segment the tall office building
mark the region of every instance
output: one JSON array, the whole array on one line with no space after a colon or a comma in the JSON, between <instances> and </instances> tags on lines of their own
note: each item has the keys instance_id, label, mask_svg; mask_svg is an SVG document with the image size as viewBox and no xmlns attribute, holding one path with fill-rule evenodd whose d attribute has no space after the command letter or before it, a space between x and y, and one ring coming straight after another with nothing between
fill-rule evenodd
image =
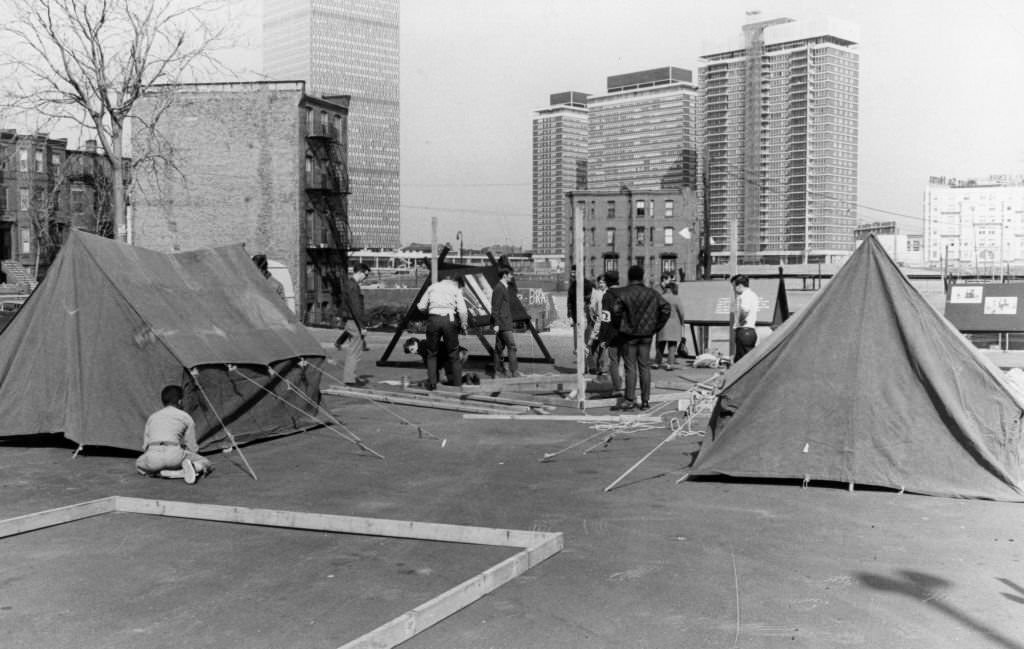
<instances>
[{"instance_id":1,"label":"tall office building","mask_svg":"<svg viewBox=\"0 0 1024 649\"><path fill-rule=\"evenodd\" d=\"M533 235L533 252L536 259L551 257L551 261L563 259L570 240L570 214L566 199L566 192L586 188L587 150L588 94L570 91L550 95L550 106L535 111L533 118Z\"/></svg>"},{"instance_id":2,"label":"tall office building","mask_svg":"<svg viewBox=\"0 0 1024 649\"><path fill-rule=\"evenodd\" d=\"M347 144L351 193L348 198L348 216L351 245L356 248L367 247L393 248L400 246L399 185L399 0L264 0L263 34L264 73L274 80L306 80L308 93L326 97L344 95L351 96Z\"/></svg>"},{"instance_id":3,"label":"tall office building","mask_svg":"<svg viewBox=\"0 0 1024 649\"><path fill-rule=\"evenodd\" d=\"M797 22L784 18L744 24L743 38L701 58L706 62L700 69L703 162L706 178L706 200L712 256L722 262L730 256L734 237L738 262L785 263L831 261L847 256L854 246L853 232L857 219L858 88L859 66L855 27L835 20Z\"/></svg>"},{"instance_id":4,"label":"tall office building","mask_svg":"<svg viewBox=\"0 0 1024 649\"><path fill-rule=\"evenodd\" d=\"M589 123L589 149L587 159L587 190L661 190L693 188L697 185L697 114L698 92L692 81L692 71L673 67L665 67L656 69L607 77L607 94L592 96L588 99Z\"/></svg>"},{"instance_id":5,"label":"tall office building","mask_svg":"<svg viewBox=\"0 0 1024 649\"><path fill-rule=\"evenodd\" d=\"M931 177L924 196L924 239L925 261L934 266L946 265L965 271L986 272L1005 268L1006 264L1019 264L1024 261L1024 176L999 175L978 179Z\"/></svg>"}]
</instances>

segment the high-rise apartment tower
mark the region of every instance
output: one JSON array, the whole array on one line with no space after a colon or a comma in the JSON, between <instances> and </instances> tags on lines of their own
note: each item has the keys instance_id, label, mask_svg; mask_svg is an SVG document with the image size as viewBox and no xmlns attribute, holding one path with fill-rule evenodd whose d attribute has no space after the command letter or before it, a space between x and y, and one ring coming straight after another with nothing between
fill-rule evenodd
<instances>
[{"instance_id":1,"label":"high-rise apartment tower","mask_svg":"<svg viewBox=\"0 0 1024 649\"><path fill-rule=\"evenodd\" d=\"M607 94L592 96L588 99L589 119L587 169L587 190L659 190L693 188L697 185L697 115L698 93L690 70L671 67L655 69L607 77Z\"/></svg>"},{"instance_id":2,"label":"high-rise apartment tower","mask_svg":"<svg viewBox=\"0 0 1024 649\"><path fill-rule=\"evenodd\" d=\"M399 0L264 0L263 33L264 73L274 80L306 80L308 93L328 97L346 94L351 97L348 129L349 178L351 186L347 209L351 246L392 248L400 246L399 184Z\"/></svg>"},{"instance_id":3,"label":"high-rise apartment tower","mask_svg":"<svg viewBox=\"0 0 1024 649\"><path fill-rule=\"evenodd\" d=\"M535 111L533 118L533 251L535 258L546 256L561 258L566 252L570 239L570 214L566 199L567 192L586 188L587 159L587 125L588 121L587 94L570 91L551 95L550 106Z\"/></svg>"},{"instance_id":4,"label":"high-rise apartment tower","mask_svg":"<svg viewBox=\"0 0 1024 649\"><path fill-rule=\"evenodd\" d=\"M859 67L856 27L834 20L797 22L785 18L744 24L743 39L705 56L700 72L702 109L703 167L706 178L706 201L712 257L722 262L735 251L741 263L786 263L830 261L846 256L854 247L853 231L857 221L858 99Z\"/></svg>"}]
</instances>

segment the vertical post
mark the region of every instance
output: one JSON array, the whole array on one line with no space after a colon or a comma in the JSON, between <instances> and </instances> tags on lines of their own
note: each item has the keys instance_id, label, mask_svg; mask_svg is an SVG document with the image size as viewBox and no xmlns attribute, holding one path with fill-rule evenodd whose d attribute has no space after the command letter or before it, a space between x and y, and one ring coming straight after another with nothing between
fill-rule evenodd
<instances>
[{"instance_id":1,"label":"vertical post","mask_svg":"<svg viewBox=\"0 0 1024 649\"><path fill-rule=\"evenodd\" d=\"M438 221L436 216L431 217L431 283L436 283L438 280L437 241L437 231Z\"/></svg>"},{"instance_id":2,"label":"vertical post","mask_svg":"<svg viewBox=\"0 0 1024 649\"><path fill-rule=\"evenodd\" d=\"M576 338L576 378L577 404L580 409L584 408L586 393L585 368L586 350L585 332L586 312L584 304L584 288L588 270L584 265L582 211L578 212L570 197L570 211L573 221L573 262L576 268L576 289L575 293L576 325L574 334Z\"/></svg>"},{"instance_id":3,"label":"vertical post","mask_svg":"<svg viewBox=\"0 0 1024 649\"><path fill-rule=\"evenodd\" d=\"M730 278L738 273L738 256L739 252L738 237L738 219L733 217L730 221L730 231L729 235L730 241Z\"/></svg>"}]
</instances>

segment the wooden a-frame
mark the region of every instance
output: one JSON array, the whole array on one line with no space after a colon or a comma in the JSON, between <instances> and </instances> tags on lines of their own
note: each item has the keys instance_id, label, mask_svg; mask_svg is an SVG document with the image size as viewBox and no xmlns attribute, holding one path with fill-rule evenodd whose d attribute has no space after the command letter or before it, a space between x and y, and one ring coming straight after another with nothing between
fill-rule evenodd
<instances>
[{"instance_id":1,"label":"wooden a-frame","mask_svg":"<svg viewBox=\"0 0 1024 649\"><path fill-rule=\"evenodd\" d=\"M521 548L520 552L354 640L345 643L338 649L364 649L396 646L484 596L560 551L563 546L563 534L556 532L539 532L335 515L112 496L105 498L21 516L0 521L0 538L16 535L109 513L129 513L338 533Z\"/></svg>"},{"instance_id":2,"label":"wooden a-frame","mask_svg":"<svg viewBox=\"0 0 1024 649\"><path fill-rule=\"evenodd\" d=\"M411 364L415 366L420 366L421 362L397 361L389 360L392 353L410 323L418 313L417 305L431 283L431 279L428 275L402 318L382 356L377 362L377 366L402 366ZM542 354L542 357L518 357L519 362L534 362L554 364L555 360L551 355L542 340L531 319L527 317L516 321L524 324L532 336ZM476 335L487 353L486 361L493 357L493 348L490 341L485 335L478 333ZM450 249L447 245L438 253L438 265L441 267ZM498 267L498 263L492 253L488 252L488 256L495 271ZM455 269L474 268L448 264L443 268L448 270Z\"/></svg>"}]
</instances>

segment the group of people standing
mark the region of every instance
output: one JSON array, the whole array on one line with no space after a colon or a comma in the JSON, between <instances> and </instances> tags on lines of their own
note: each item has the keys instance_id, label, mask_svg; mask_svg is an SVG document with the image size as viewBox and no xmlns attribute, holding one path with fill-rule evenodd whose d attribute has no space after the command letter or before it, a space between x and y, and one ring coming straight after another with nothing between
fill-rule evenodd
<instances>
[{"instance_id":1,"label":"group of people standing","mask_svg":"<svg viewBox=\"0 0 1024 649\"><path fill-rule=\"evenodd\" d=\"M618 271L609 271L600 276L589 297L584 284L584 298L588 308L587 320L590 330L586 336L589 372L601 373L606 366L611 377L613 392L620 397L613 410L624 411L649 408L651 384L651 346L659 332L663 330L671 318L676 317L675 329L676 335L681 335L683 323L682 308L677 298L674 305L660 292L644 285L644 267L632 265L627 272L628 285L620 287ZM576 282L570 285L569 298L571 306L575 302ZM576 324L576 310L570 306L570 318ZM624 370L621 375L619 370L620 362ZM636 392L639 383L639 400Z\"/></svg>"},{"instance_id":2,"label":"group of people standing","mask_svg":"<svg viewBox=\"0 0 1024 649\"><path fill-rule=\"evenodd\" d=\"M601 375L607 372L611 378L613 393L620 398L612 410L648 409L649 405L652 369L672 370L678 353L685 353L685 314L678 287L671 273L662 273L660 280L660 291L645 286L643 266L631 266L627 272L628 285L620 287L618 271L608 271L598 277L595 283L586 280L583 285L585 313L586 368L589 373ZM749 279L742 274L729 279L734 291L730 321L734 347L733 362L737 361L753 349L757 342L756 323L759 298L749 287ZM577 324L576 293L577 289L576 270L573 266L568 293L568 314L574 328ZM655 346L653 364L650 359L652 342ZM639 383L639 401L636 395Z\"/></svg>"}]
</instances>

